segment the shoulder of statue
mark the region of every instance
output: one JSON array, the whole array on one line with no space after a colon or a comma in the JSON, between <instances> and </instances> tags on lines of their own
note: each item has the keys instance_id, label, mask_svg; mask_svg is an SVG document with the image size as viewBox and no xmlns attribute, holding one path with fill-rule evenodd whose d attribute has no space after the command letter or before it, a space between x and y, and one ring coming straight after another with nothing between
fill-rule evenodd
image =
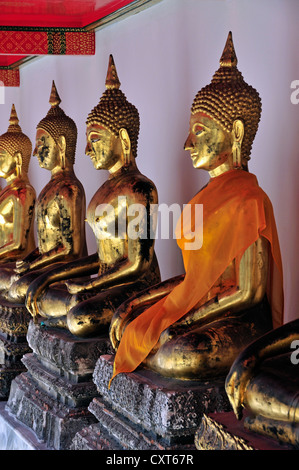
<instances>
[{"instance_id":1,"label":"shoulder of statue","mask_svg":"<svg viewBox=\"0 0 299 470\"><path fill-rule=\"evenodd\" d=\"M65 188L76 190L80 189L81 191L83 188L83 186L79 179L78 179L74 173L65 172L63 171L57 175L52 180L51 178L50 184L54 186L52 187L58 188L58 187L62 189Z\"/></svg>"},{"instance_id":2,"label":"shoulder of statue","mask_svg":"<svg viewBox=\"0 0 299 470\"><path fill-rule=\"evenodd\" d=\"M149 178L141 173L136 173L134 176L134 187L138 190L142 191L142 189L145 190L156 190L156 187L153 181Z\"/></svg>"}]
</instances>

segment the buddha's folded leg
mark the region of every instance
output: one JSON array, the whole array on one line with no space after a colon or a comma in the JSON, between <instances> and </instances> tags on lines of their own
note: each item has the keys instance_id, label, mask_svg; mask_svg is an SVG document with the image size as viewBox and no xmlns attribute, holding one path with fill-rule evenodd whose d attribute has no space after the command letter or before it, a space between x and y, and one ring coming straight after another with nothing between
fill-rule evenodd
<instances>
[{"instance_id":1,"label":"buddha's folded leg","mask_svg":"<svg viewBox=\"0 0 299 470\"><path fill-rule=\"evenodd\" d=\"M7 297L8 299L14 302L24 303L26 299L26 295L30 284L40 275L44 273L48 270L53 269L54 265L50 267L46 267L42 269L30 271L22 275L16 280L11 284ZM55 266L59 266L58 262ZM18 276L15 274L16 278Z\"/></svg>"},{"instance_id":2,"label":"buddha's folded leg","mask_svg":"<svg viewBox=\"0 0 299 470\"><path fill-rule=\"evenodd\" d=\"M6 296L10 287L12 279L13 274L14 276L15 270L14 272L15 267L15 263L11 262L13 263L8 263L0 267L0 290L1 294L3 291L3 295Z\"/></svg>"},{"instance_id":3,"label":"buddha's folded leg","mask_svg":"<svg viewBox=\"0 0 299 470\"><path fill-rule=\"evenodd\" d=\"M17 280L13 282L12 283L9 289L7 298L12 301L22 303L25 301L28 288L31 282L38 276L39 272L37 270L36 272L32 271L27 273L22 276Z\"/></svg>"},{"instance_id":4,"label":"buddha's folded leg","mask_svg":"<svg viewBox=\"0 0 299 470\"><path fill-rule=\"evenodd\" d=\"M114 313L118 306L139 291L144 290L146 284L142 281L139 281L129 286L117 286L99 293L94 291L90 291L85 293L79 294L78 298L82 300L69 311L67 318L67 325L69 329L74 335L83 337L88 336L92 336L108 332L111 320Z\"/></svg>"},{"instance_id":5,"label":"buddha's folded leg","mask_svg":"<svg viewBox=\"0 0 299 470\"><path fill-rule=\"evenodd\" d=\"M254 415L260 415L268 418L290 422L299 424L299 377L294 365L292 375L285 377L285 371L290 368L287 363L282 371L281 366L276 369L266 370L261 369L256 376L252 378L250 382L246 388L245 403L246 408Z\"/></svg>"},{"instance_id":6,"label":"buddha's folded leg","mask_svg":"<svg viewBox=\"0 0 299 470\"><path fill-rule=\"evenodd\" d=\"M148 356L144 364L162 375L182 379L198 380L212 378L219 376L225 376L228 372L234 360L244 347L267 331L267 320L263 319L259 322L258 320L260 305L234 317L230 316L199 327L195 324L179 329L166 341L157 346ZM265 316L269 316L269 312L265 312ZM270 322L268 326L270 330Z\"/></svg>"},{"instance_id":7,"label":"buddha's folded leg","mask_svg":"<svg viewBox=\"0 0 299 470\"><path fill-rule=\"evenodd\" d=\"M244 399L244 405L249 413L244 422L244 426L251 431L273 438L276 440L294 445L298 448L299 444L299 377L294 365L293 373L287 377L285 371L291 368L286 365L286 369L279 367L275 370L260 370L255 377L252 378L246 389L246 393Z\"/></svg>"},{"instance_id":8,"label":"buddha's folded leg","mask_svg":"<svg viewBox=\"0 0 299 470\"><path fill-rule=\"evenodd\" d=\"M65 285L66 284L58 284L54 287L49 289L43 294L38 302L39 312L42 316L50 319L55 318L65 317L72 307L78 303L77 295L73 295L69 293Z\"/></svg>"}]
</instances>

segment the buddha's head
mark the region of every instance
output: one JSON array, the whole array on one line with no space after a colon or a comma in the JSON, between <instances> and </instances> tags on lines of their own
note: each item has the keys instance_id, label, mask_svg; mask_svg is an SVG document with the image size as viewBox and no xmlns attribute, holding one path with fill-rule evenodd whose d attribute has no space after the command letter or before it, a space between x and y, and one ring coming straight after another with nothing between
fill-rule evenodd
<instances>
[{"instance_id":1,"label":"buddha's head","mask_svg":"<svg viewBox=\"0 0 299 470\"><path fill-rule=\"evenodd\" d=\"M0 177L7 178L11 176L19 176L22 174L27 174L32 151L32 145L30 139L22 132L14 105L12 105L8 128L7 132L0 136Z\"/></svg>"},{"instance_id":2,"label":"buddha's head","mask_svg":"<svg viewBox=\"0 0 299 470\"><path fill-rule=\"evenodd\" d=\"M75 122L61 109L59 105L61 101L53 80L49 102L51 107L46 116L41 120L37 126L36 141L36 146L34 152L38 159L41 167L50 170L56 167L60 167L63 169L67 166L72 167L75 161L75 156L77 137L77 128Z\"/></svg>"},{"instance_id":3,"label":"buddha's head","mask_svg":"<svg viewBox=\"0 0 299 470\"><path fill-rule=\"evenodd\" d=\"M244 81L243 77L237 68L237 60L233 44L231 31L230 31L220 62L220 68L216 71L210 84L201 89L197 94L191 107L190 131L184 148L190 151L194 167L211 170L224 163L231 154L234 168L248 169L247 165L249 160L252 146L259 124L261 113L261 102L258 92Z\"/></svg>"},{"instance_id":4,"label":"buddha's head","mask_svg":"<svg viewBox=\"0 0 299 470\"><path fill-rule=\"evenodd\" d=\"M119 89L120 85L112 55L110 55L106 83L106 89L99 102L88 115L86 132L87 138L86 154L90 156L96 169L109 169L115 165L121 157L125 160L126 165L130 159L137 157L137 149L139 130L139 113L135 106L128 102L123 92Z\"/></svg>"}]
</instances>

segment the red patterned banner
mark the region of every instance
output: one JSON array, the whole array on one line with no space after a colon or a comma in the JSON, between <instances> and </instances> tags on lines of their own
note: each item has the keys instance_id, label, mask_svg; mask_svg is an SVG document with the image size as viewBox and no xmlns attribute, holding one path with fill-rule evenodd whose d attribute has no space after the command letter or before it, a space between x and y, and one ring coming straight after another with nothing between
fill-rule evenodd
<instances>
[{"instance_id":1,"label":"red patterned banner","mask_svg":"<svg viewBox=\"0 0 299 470\"><path fill-rule=\"evenodd\" d=\"M20 78L19 69L0 69L0 86L9 87L18 87L20 84Z\"/></svg>"},{"instance_id":2,"label":"red patterned banner","mask_svg":"<svg viewBox=\"0 0 299 470\"><path fill-rule=\"evenodd\" d=\"M68 31L59 30L61 31L18 31L0 30L0 54L8 54L13 55L17 54L32 55L45 55L49 54L60 55L95 55L95 33L92 31L88 32Z\"/></svg>"},{"instance_id":3,"label":"red patterned banner","mask_svg":"<svg viewBox=\"0 0 299 470\"><path fill-rule=\"evenodd\" d=\"M95 55L95 32L76 33L78 32L65 32L66 54L73 55Z\"/></svg>"}]
</instances>

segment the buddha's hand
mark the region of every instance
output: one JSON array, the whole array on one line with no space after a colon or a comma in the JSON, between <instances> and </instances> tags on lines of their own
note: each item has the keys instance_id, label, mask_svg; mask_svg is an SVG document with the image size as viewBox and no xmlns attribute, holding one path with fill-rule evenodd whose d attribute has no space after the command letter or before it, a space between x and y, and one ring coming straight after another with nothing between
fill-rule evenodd
<instances>
[{"instance_id":1,"label":"buddha's hand","mask_svg":"<svg viewBox=\"0 0 299 470\"><path fill-rule=\"evenodd\" d=\"M30 285L27 291L26 299L25 301L25 305L27 309L34 319L35 318L37 317L39 313L37 305L37 297L35 289L32 289L31 285Z\"/></svg>"},{"instance_id":2,"label":"buddha's hand","mask_svg":"<svg viewBox=\"0 0 299 470\"><path fill-rule=\"evenodd\" d=\"M34 319L38 314L38 310L36 307L36 299L35 301L34 296L31 291L30 293L28 290L25 303L27 309Z\"/></svg>"},{"instance_id":3,"label":"buddha's hand","mask_svg":"<svg viewBox=\"0 0 299 470\"><path fill-rule=\"evenodd\" d=\"M110 323L109 335L112 346L115 351L118 349L119 341L120 343L119 330L119 317L118 319L116 315L114 315Z\"/></svg>"},{"instance_id":4,"label":"buddha's hand","mask_svg":"<svg viewBox=\"0 0 299 470\"><path fill-rule=\"evenodd\" d=\"M20 274L22 274L28 271L29 271L30 267L30 263L22 260L17 260L16 263L15 270L14 268L15 273Z\"/></svg>"},{"instance_id":5,"label":"buddha's hand","mask_svg":"<svg viewBox=\"0 0 299 470\"><path fill-rule=\"evenodd\" d=\"M29 287L28 287L26 296L25 305L28 311L29 311L33 318L36 318L39 314L43 316L38 307L38 302L41 298L45 290L49 283L46 274L40 276L30 283Z\"/></svg>"},{"instance_id":6,"label":"buddha's hand","mask_svg":"<svg viewBox=\"0 0 299 470\"><path fill-rule=\"evenodd\" d=\"M134 307L134 301L129 299L119 306L115 312L110 323L109 335L112 346L117 351L125 326L128 324L130 315Z\"/></svg>"},{"instance_id":7,"label":"buddha's hand","mask_svg":"<svg viewBox=\"0 0 299 470\"><path fill-rule=\"evenodd\" d=\"M232 366L229 373L226 378L225 385L226 392L232 406L234 412L239 421L242 417L242 409L244 405L245 401L246 394L246 390L249 383L254 374L255 367L257 362L255 356L245 356L242 352L239 357L235 361Z\"/></svg>"},{"instance_id":8,"label":"buddha's hand","mask_svg":"<svg viewBox=\"0 0 299 470\"><path fill-rule=\"evenodd\" d=\"M75 294L86 291L92 289L92 287L90 283L89 282L85 283L77 283L73 281L69 280L64 282L66 283L65 284L69 293L71 294Z\"/></svg>"},{"instance_id":9,"label":"buddha's hand","mask_svg":"<svg viewBox=\"0 0 299 470\"><path fill-rule=\"evenodd\" d=\"M179 321L171 325L162 332L159 339L158 346L159 347L175 338L175 337L179 337L182 336L190 331L190 327L189 325Z\"/></svg>"},{"instance_id":10,"label":"buddha's hand","mask_svg":"<svg viewBox=\"0 0 299 470\"><path fill-rule=\"evenodd\" d=\"M161 346L167 342L173 339L178 333L178 327L177 329L173 326L171 326L167 328L161 333L159 340L159 346Z\"/></svg>"}]
</instances>

